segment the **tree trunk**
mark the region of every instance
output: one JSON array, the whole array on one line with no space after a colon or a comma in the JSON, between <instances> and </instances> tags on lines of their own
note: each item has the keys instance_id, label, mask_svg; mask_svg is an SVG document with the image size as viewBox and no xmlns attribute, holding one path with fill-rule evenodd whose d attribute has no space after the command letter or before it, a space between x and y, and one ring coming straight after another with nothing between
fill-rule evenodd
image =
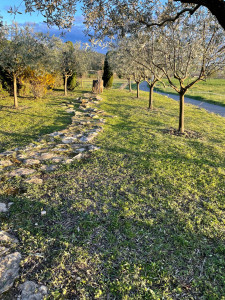
<instances>
[{"instance_id":1,"label":"tree trunk","mask_svg":"<svg viewBox=\"0 0 225 300\"><path fill-rule=\"evenodd\" d=\"M69 76L65 75L64 89L64 95L67 96L67 85L68 77Z\"/></svg>"},{"instance_id":2,"label":"tree trunk","mask_svg":"<svg viewBox=\"0 0 225 300\"><path fill-rule=\"evenodd\" d=\"M184 133L184 94L186 93L182 92L178 95L180 95L179 110L179 127L178 131L181 133Z\"/></svg>"},{"instance_id":3,"label":"tree trunk","mask_svg":"<svg viewBox=\"0 0 225 300\"><path fill-rule=\"evenodd\" d=\"M81 75L81 88L83 88L83 77Z\"/></svg>"},{"instance_id":4,"label":"tree trunk","mask_svg":"<svg viewBox=\"0 0 225 300\"><path fill-rule=\"evenodd\" d=\"M131 78L127 79L129 80L129 91L131 92L132 91Z\"/></svg>"},{"instance_id":5,"label":"tree trunk","mask_svg":"<svg viewBox=\"0 0 225 300\"><path fill-rule=\"evenodd\" d=\"M92 91L93 93L98 94L102 93L103 91L103 80L99 80L101 79L97 80L93 80Z\"/></svg>"},{"instance_id":6,"label":"tree trunk","mask_svg":"<svg viewBox=\"0 0 225 300\"><path fill-rule=\"evenodd\" d=\"M149 109L152 110L153 110L153 99L154 85L152 84L150 85L149 83L149 89L150 87L149 94Z\"/></svg>"},{"instance_id":7,"label":"tree trunk","mask_svg":"<svg viewBox=\"0 0 225 300\"><path fill-rule=\"evenodd\" d=\"M139 98L139 88L140 82L136 82L137 86L137 98Z\"/></svg>"},{"instance_id":8,"label":"tree trunk","mask_svg":"<svg viewBox=\"0 0 225 300\"><path fill-rule=\"evenodd\" d=\"M18 104L17 93L17 79L16 75L13 75L13 79L14 93L14 107L17 108L18 108Z\"/></svg>"}]
</instances>

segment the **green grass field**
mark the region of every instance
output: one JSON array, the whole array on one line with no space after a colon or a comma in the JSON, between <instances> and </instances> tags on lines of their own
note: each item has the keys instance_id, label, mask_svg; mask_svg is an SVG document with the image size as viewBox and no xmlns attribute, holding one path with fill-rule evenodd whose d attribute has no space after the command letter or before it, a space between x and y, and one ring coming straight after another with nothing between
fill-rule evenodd
<instances>
[{"instance_id":1,"label":"green grass field","mask_svg":"<svg viewBox=\"0 0 225 300\"><path fill-rule=\"evenodd\" d=\"M53 132L54 131L59 130L67 126L70 121L68 117L69 115L60 106L64 98L62 91L54 93L54 97L50 92L46 97L42 99L35 100L32 98L19 97L19 109L17 110L13 108L13 98L6 95L0 96L0 120L1 124L0 133L0 152L5 151L3 150L22 146L27 144L38 138L41 135Z\"/></svg>"},{"instance_id":2,"label":"green grass field","mask_svg":"<svg viewBox=\"0 0 225 300\"><path fill-rule=\"evenodd\" d=\"M50 292L49 299L203 299L218 300L225 299L225 281L224 270L225 240L224 236L225 216L224 194L225 164L225 125L224 118L187 105L185 111L185 125L186 129L199 133L201 137L194 139L170 135L164 132L164 128L178 127L178 103L159 95L155 95L155 111L146 110L148 102L148 93L141 92L141 98L137 99L129 92L112 89L104 92L100 108L116 117L107 119L103 132L96 138L96 144L102 148L87 159L62 168L46 175L44 186L28 186L22 193L14 196L1 194L0 201L14 202L8 215L0 216L3 230L10 230L21 240L17 248L23 255L21 279L27 279L47 285ZM58 126L66 126L66 115L53 105L54 116L46 127L56 126L54 121L63 116ZM2 120L12 118L14 111L2 111ZM46 107L63 99L57 95L46 102ZM9 135L8 140L9 145L16 145L15 135ZM35 137L32 126L22 128L27 133ZM40 210L46 210L46 215L41 217ZM14 183L14 187L20 187L20 180ZM37 135L42 132L41 123ZM67 97L73 99L76 94ZM31 110L36 113L37 107Z\"/></svg>"},{"instance_id":3,"label":"green grass field","mask_svg":"<svg viewBox=\"0 0 225 300\"><path fill-rule=\"evenodd\" d=\"M188 90L186 96L194 99L219 105L224 106L225 106L225 79L207 79L206 81L202 81L193 86L192 88ZM173 88L167 86L166 88L161 84L157 84L156 87L159 91L171 93L176 93Z\"/></svg>"}]
</instances>

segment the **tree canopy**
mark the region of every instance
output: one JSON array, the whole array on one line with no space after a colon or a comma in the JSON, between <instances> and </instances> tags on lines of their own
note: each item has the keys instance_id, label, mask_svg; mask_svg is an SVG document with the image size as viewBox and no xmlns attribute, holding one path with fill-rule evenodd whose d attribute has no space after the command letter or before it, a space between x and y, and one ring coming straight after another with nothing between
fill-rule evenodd
<instances>
[{"instance_id":1,"label":"tree canopy","mask_svg":"<svg viewBox=\"0 0 225 300\"><path fill-rule=\"evenodd\" d=\"M105 35L111 35L113 28L113 33L118 32L122 33L127 30L134 30L134 28L141 27L152 26L152 24L163 24L167 21L176 19L185 12L191 15L197 11L201 7L207 8L217 19L221 26L225 29L225 0L168 0L165 2L158 0L131 0L127 1L103 0L83 0L82 5L86 24L88 28L94 28L95 34L98 34L99 37ZM26 8L26 12L32 12L37 9L45 18L48 25L57 25L58 27L65 28L71 27L73 23L77 4L81 2L77 0L54 0L50 1L46 0L23 0ZM174 10L169 9L172 5ZM15 10L11 9L12 14Z\"/></svg>"}]
</instances>

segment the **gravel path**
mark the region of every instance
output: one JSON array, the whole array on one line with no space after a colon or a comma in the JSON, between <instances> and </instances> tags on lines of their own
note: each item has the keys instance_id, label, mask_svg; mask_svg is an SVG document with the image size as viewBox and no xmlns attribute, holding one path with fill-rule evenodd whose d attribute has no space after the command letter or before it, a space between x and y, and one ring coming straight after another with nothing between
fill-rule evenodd
<instances>
[{"instance_id":1,"label":"gravel path","mask_svg":"<svg viewBox=\"0 0 225 300\"><path fill-rule=\"evenodd\" d=\"M204 102L197 100L191 98L185 97L185 103L189 103L193 105L197 106L211 112L218 114L223 117L225 117L225 107ZM168 93L156 92L157 93L168 97L177 101L179 101L179 95L176 95ZM140 90L145 91L149 91L149 88L147 82L142 82L140 85Z\"/></svg>"}]
</instances>

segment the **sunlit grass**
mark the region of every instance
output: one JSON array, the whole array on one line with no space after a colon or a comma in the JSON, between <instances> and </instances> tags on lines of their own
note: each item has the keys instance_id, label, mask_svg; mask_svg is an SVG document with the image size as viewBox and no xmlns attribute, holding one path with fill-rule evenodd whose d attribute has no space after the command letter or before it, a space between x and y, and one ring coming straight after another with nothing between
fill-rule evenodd
<instances>
[{"instance_id":1,"label":"sunlit grass","mask_svg":"<svg viewBox=\"0 0 225 300\"><path fill-rule=\"evenodd\" d=\"M174 136L164 133L165 128L178 127L178 103L162 96L155 94L155 111L147 110L148 94L141 91L141 99L136 99L134 94L113 89L104 91L104 100L99 107L115 118L107 118L104 131L99 135L95 142L102 149L86 159L47 175L43 186L30 186L25 194L14 196L1 196L2 201L14 201L9 215L3 219L3 229L9 228L18 235L20 242L18 248L23 255L21 279L30 279L47 285L52 299L199 299L224 299L225 289L224 281L225 253L224 227L225 223L224 209L225 177L224 165L225 127L224 118L189 105L185 107L185 128L200 133L201 137L196 139ZM46 210L46 216L41 217L40 210ZM14 186L20 186L19 180Z\"/></svg>"}]
</instances>

